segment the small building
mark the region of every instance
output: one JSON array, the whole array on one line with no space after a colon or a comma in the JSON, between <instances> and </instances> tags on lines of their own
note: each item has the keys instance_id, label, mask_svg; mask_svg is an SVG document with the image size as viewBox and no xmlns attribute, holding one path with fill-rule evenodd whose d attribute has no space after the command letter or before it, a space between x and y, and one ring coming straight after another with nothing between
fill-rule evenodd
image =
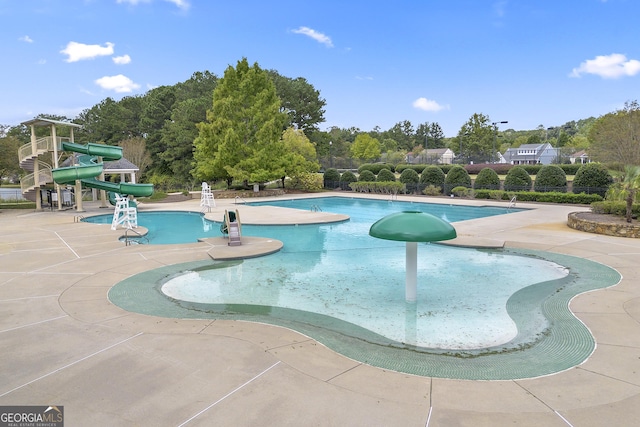
<instances>
[{"instance_id":1,"label":"small building","mask_svg":"<svg viewBox=\"0 0 640 427\"><path fill-rule=\"evenodd\" d=\"M569 156L569 160L571 164L584 164L592 162L589 156L584 149L576 152Z\"/></svg>"},{"instance_id":2,"label":"small building","mask_svg":"<svg viewBox=\"0 0 640 427\"><path fill-rule=\"evenodd\" d=\"M406 159L407 163L412 164L452 164L455 157L455 153L448 148L440 148L436 149L429 149L423 150L419 153L416 154L412 153L408 153Z\"/></svg>"}]
</instances>

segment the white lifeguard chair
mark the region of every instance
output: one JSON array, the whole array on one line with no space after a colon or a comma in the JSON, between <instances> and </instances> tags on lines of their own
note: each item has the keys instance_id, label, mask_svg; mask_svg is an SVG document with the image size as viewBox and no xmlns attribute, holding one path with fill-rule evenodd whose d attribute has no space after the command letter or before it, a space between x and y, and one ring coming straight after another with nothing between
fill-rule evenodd
<instances>
[{"instance_id":1,"label":"white lifeguard chair","mask_svg":"<svg viewBox=\"0 0 640 427\"><path fill-rule=\"evenodd\" d=\"M120 224L123 228L130 229L138 227L137 220L137 206L130 206L130 201L128 197L115 194L116 200L114 215L112 221L111 230L116 230Z\"/></svg>"},{"instance_id":2,"label":"white lifeguard chair","mask_svg":"<svg viewBox=\"0 0 640 427\"><path fill-rule=\"evenodd\" d=\"M215 202L213 194L211 188L207 182L202 182L201 200L200 205L203 211L206 207L210 213L211 206L216 207Z\"/></svg>"}]
</instances>

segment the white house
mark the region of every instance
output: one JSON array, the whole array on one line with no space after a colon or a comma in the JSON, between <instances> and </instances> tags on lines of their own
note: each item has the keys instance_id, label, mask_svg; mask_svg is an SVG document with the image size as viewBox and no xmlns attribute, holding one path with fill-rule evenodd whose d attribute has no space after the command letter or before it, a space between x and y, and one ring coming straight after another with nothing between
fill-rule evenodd
<instances>
[{"instance_id":1,"label":"white house","mask_svg":"<svg viewBox=\"0 0 640 427\"><path fill-rule=\"evenodd\" d=\"M569 157L570 163L575 164L583 164L590 163L591 161L590 157L588 155L584 150L581 150L574 153Z\"/></svg>"},{"instance_id":2,"label":"white house","mask_svg":"<svg viewBox=\"0 0 640 427\"><path fill-rule=\"evenodd\" d=\"M507 149L503 156L506 162L514 165L529 164L550 164L557 160L559 154L559 150L553 147L548 143L543 143L539 144L524 144L519 147Z\"/></svg>"}]
</instances>

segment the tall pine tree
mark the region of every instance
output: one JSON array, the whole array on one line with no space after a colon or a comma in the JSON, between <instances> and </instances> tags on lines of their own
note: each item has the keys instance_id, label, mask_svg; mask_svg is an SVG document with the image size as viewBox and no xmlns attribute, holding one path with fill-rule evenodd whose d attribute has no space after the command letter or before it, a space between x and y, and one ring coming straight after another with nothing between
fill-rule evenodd
<instances>
[{"instance_id":1,"label":"tall pine tree","mask_svg":"<svg viewBox=\"0 0 640 427\"><path fill-rule=\"evenodd\" d=\"M279 159L284 155L285 148L281 138L282 130L288 116L280 111L280 102L273 83L268 74L255 63L250 67L245 57L234 67L230 66L225 70L224 77L220 79L213 94L213 106L207 113L207 121L198 124L199 134L194 143L194 158L195 162L194 175L203 180L224 179L229 183L233 180L240 180L245 182L262 183L281 178L284 174L284 169Z\"/></svg>"}]
</instances>

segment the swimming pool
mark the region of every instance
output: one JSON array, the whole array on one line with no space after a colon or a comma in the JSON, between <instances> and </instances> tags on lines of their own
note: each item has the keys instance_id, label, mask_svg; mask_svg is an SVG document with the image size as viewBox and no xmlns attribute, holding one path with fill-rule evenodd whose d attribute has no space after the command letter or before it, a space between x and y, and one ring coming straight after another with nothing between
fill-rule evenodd
<instances>
[{"instance_id":1,"label":"swimming pool","mask_svg":"<svg viewBox=\"0 0 640 427\"><path fill-rule=\"evenodd\" d=\"M349 216L350 220L338 229L350 237L364 237L369 242L377 240L368 237L368 227L379 219L391 213L407 210L426 212L437 216L448 222L453 222L518 212L525 209L487 206L473 206L364 199L358 198L330 197L278 200L266 202L250 202L247 206L275 206L306 210L315 209ZM223 218L218 222L208 221L202 213L178 211L160 211L146 212L138 212L138 224L148 229L145 241L154 244L172 244L196 242L202 238L221 236L219 225ZM338 224L304 226L304 233L297 233L289 226L255 226L243 224L243 233L247 235L280 239L282 235L288 236L288 245L283 250L314 250L314 245L309 241L308 234L323 235ZM112 215L99 215L83 219L83 221L102 224L111 224ZM350 242L344 241L345 246L349 246Z\"/></svg>"},{"instance_id":2,"label":"swimming pool","mask_svg":"<svg viewBox=\"0 0 640 427\"><path fill-rule=\"evenodd\" d=\"M417 358L414 363L405 362L418 354L445 355L464 359L498 354L508 358L526 349L525 356L538 352L551 359L536 361L535 371L539 375L577 364L589 355L594 345L590 332L568 311L568 299L581 292L615 284L620 277L614 271L588 261L537 252L512 250L493 251L455 248L434 244L421 244L419 248L418 300L414 305L404 302L404 243L376 239L368 236L369 225L393 209L406 209L395 202L345 199L361 208L349 206L353 211L335 212L351 214L351 221L331 224L288 226L243 226L243 234L274 238L285 242L282 251L265 257L231 262L207 262L173 266L136 276L115 286L109 293L110 300L128 310L170 317L244 319L287 326L309 335L337 351L359 360L400 371L433 375L433 370L424 366L425 359ZM509 373L508 360L500 361L500 373L479 372L472 364L454 369L471 371L453 377L468 378L520 378L522 361L516 358ZM197 214L190 213L188 219L216 236L220 235L218 224L206 222ZM309 202L318 206L320 199L277 202L282 206L308 208ZM574 347L554 359L553 352L564 347L567 342ZM453 209L435 214L456 218L457 212ZM398 354L390 349L408 351L398 367ZM557 312L563 319L561 328L555 328ZM319 209L334 212L343 208L323 206ZM479 207L474 214L492 212ZM145 214L141 213L139 221L145 226ZM448 365L438 358L436 366ZM411 210L416 210L420 204L411 204ZM182 216L174 211L165 214Z\"/></svg>"}]
</instances>

